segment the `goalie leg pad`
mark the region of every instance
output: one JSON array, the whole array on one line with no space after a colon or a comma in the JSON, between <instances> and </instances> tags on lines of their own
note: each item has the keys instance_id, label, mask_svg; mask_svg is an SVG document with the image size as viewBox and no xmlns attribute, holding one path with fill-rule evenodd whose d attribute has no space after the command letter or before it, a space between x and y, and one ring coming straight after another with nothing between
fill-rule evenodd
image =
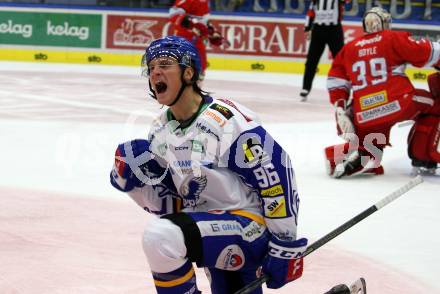
<instances>
[{"instance_id":1,"label":"goalie leg pad","mask_svg":"<svg viewBox=\"0 0 440 294\"><path fill-rule=\"evenodd\" d=\"M440 116L423 116L416 119L416 121L411 130L408 137L408 154L411 159L416 160L429 162L430 161L440 163Z\"/></svg>"},{"instance_id":2,"label":"goalie leg pad","mask_svg":"<svg viewBox=\"0 0 440 294\"><path fill-rule=\"evenodd\" d=\"M342 161L346 154L355 150L352 145L351 146L348 142L343 144L333 145L325 148L324 153L325 154L326 170L328 175L332 176L335 170L336 164Z\"/></svg>"},{"instance_id":3,"label":"goalie leg pad","mask_svg":"<svg viewBox=\"0 0 440 294\"><path fill-rule=\"evenodd\" d=\"M351 176L361 174L371 174L380 175L384 173L383 167L380 164L380 159L370 155L364 148L357 148L357 146L349 143L330 146L325 148L325 156L327 175L337 178L345 176ZM361 157L371 157L366 161Z\"/></svg>"},{"instance_id":4,"label":"goalie leg pad","mask_svg":"<svg viewBox=\"0 0 440 294\"><path fill-rule=\"evenodd\" d=\"M430 74L428 77L428 83L430 91L434 98L438 100L440 99L440 72L435 72L437 73Z\"/></svg>"}]
</instances>

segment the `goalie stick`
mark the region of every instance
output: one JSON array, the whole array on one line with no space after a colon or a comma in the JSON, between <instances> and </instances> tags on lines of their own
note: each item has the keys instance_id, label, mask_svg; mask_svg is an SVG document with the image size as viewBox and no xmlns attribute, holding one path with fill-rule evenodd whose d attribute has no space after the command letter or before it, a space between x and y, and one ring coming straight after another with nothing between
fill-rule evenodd
<instances>
[{"instance_id":1,"label":"goalie stick","mask_svg":"<svg viewBox=\"0 0 440 294\"><path fill-rule=\"evenodd\" d=\"M423 178L419 175L412 179L406 184L397 190L393 192L365 210L332 231L313 243L307 248L302 257L305 257L342 233L355 225L375 212L379 210L388 204L404 194L419 184L423 182ZM263 273L261 276L238 291L233 294L247 294L249 293L270 279L271 278Z\"/></svg>"}]
</instances>

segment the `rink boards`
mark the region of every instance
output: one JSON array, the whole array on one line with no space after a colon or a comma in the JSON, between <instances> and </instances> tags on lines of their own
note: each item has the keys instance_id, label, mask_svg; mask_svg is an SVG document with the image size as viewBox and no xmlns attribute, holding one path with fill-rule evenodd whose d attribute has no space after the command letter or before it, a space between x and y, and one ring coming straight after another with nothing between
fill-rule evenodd
<instances>
[{"instance_id":1,"label":"rink boards","mask_svg":"<svg viewBox=\"0 0 440 294\"><path fill-rule=\"evenodd\" d=\"M172 34L168 21L167 11L148 10L134 11L99 9L70 9L39 7L28 7L0 5L0 60L52 63L65 63L139 66L141 57L145 48L153 39ZM231 44L230 46L213 47L207 46L209 69L263 72L303 73L306 54L309 42L304 36L304 20L302 16L280 17L230 15L212 15L211 20ZM440 29L434 24L394 24L393 28L409 30L416 36L428 36L432 39L437 39L440 34ZM363 34L359 22L347 21L343 23L346 43ZM407 73L412 80L424 80L432 70L410 68ZM326 74L330 66L331 57L327 49L323 54L317 74Z\"/></svg>"}]
</instances>

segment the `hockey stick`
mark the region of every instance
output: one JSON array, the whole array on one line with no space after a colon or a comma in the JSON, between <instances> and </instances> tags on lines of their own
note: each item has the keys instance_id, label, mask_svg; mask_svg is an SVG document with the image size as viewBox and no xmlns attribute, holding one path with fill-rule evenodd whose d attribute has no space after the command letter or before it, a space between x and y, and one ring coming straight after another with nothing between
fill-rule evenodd
<instances>
[{"instance_id":1,"label":"hockey stick","mask_svg":"<svg viewBox=\"0 0 440 294\"><path fill-rule=\"evenodd\" d=\"M410 190L414 187L423 182L423 178L419 175L412 179L406 184L397 190L388 195L378 202L357 215L346 222L310 245L306 250L302 256L305 257L342 233L355 225L375 212L379 210L388 204L404 194ZM249 293L257 288L270 279L270 277L264 274L258 278L235 293L236 294L245 294Z\"/></svg>"}]
</instances>

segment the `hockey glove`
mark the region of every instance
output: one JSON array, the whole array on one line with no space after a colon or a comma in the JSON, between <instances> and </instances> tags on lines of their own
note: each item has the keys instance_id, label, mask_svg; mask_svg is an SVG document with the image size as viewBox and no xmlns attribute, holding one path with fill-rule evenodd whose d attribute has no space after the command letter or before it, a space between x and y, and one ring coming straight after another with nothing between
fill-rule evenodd
<instances>
[{"instance_id":1,"label":"hockey glove","mask_svg":"<svg viewBox=\"0 0 440 294\"><path fill-rule=\"evenodd\" d=\"M201 20L197 18L191 16L187 14L182 14L177 16L173 16L170 20L175 26L177 29L178 27L180 31L185 31L188 36L185 36L185 38L206 38L208 35L208 28L206 24Z\"/></svg>"},{"instance_id":2,"label":"hockey glove","mask_svg":"<svg viewBox=\"0 0 440 294\"><path fill-rule=\"evenodd\" d=\"M119 144L115 152L115 162L112 170L110 174L110 183L117 189L124 192L128 192L132 190L136 187L141 187L145 185L135 174L136 169L138 171L145 167L148 160L139 155L148 155L145 157L151 156L149 149L150 145L147 140L136 139L122 144Z\"/></svg>"},{"instance_id":3,"label":"hockey glove","mask_svg":"<svg viewBox=\"0 0 440 294\"><path fill-rule=\"evenodd\" d=\"M212 33L214 34L209 35L208 40L209 38L209 43L214 46L221 46L224 42L224 38L217 32Z\"/></svg>"},{"instance_id":4,"label":"hockey glove","mask_svg":"<svg viewBox=\"0 0 440 294\"><path fill-rule=\"evenodd\" d=\"M293 241L282 241L273 236L269 242L269 251L267 256L263 260L262 267L262 271L270 277L270 280L266 283L268 288L275 289L280 288L289 282L296 280L302 276L303 268L303 260L302 255L307 247L308 240L305 238Z\"/></svg>"},{"instance_id":5,"label":"hockey glove","mask_svg":"<svg viewBox=\"0 0 440 294\"><path fill-rule=\"evenodd\" d=\"M222 36L220 32L216 30L212 23L208 22L208 26L207 24L208 30L208 39L210 44L214 46L219 46L223 45L230 46L230 43Z\"/></svg>"},{"instance_id":6,"label":"hockey glove","mask_svg":"<svg viewBox=\"0 0 440 294\"><path fill-rule=\"evenodd\" d=\"M208 36L208 28L206 24L199 20L195 18L193 18L192 21L192 30L198 37L205 38Z\"/></svg>"}]
</instances>

